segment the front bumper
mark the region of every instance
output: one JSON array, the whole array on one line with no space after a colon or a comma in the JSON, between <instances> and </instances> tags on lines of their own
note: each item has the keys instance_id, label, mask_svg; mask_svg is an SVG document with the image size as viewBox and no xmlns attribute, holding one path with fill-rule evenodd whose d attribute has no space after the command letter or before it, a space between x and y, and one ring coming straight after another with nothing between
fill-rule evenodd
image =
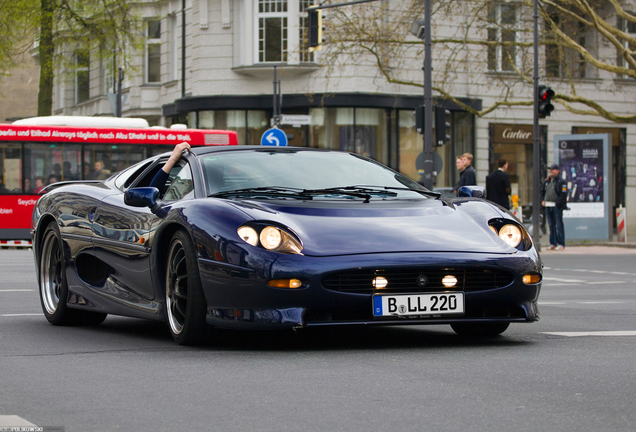
<instances>
[{"instance_id":1,"label":"front bumper","mask_svg":"<svg viewBox=\"0 0 636 432\"><path fill-rule=\"evenodd\" d=\"M523 284L522 277L528 273L541 273L541 266L535 251L510 254L440 253L398 253L317 257L298 255L274 255L270 253L244 258L240 265L204 258L199 258L199 267L208 308L207 323L219 327L265 329L337 325L391 325L446 324L458 322L532 322L540 319L537 304L541 283L529 285ZM465 291L465 314L458 316L397 316L373 318L373 294L344 292L325 288L322 283L324 276L336 272L365 269L379 271L398 269L415 269L424 273L431 269L476 268L508 272L512 275L511 282L504 286L488 289ZM303 287L296 289L277 289L267 285L268 279L297 278L303 281Z\"/></svg>"}]
</instances>

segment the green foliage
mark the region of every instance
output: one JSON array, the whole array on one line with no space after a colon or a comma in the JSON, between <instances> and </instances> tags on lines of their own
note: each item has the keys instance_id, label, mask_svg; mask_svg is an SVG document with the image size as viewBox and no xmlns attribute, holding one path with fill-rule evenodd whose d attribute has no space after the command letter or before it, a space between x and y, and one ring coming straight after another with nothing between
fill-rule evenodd
<instances>
[{"instance_id":1,"label":"green foliage","mask_svg":"<svg viewBox=\"0 0 636 432\"><path fill-rule=\"evenodd\" d=\"M89 52L92 64L101 64L102 57L110 59L116 58L118 66L127 66L135 51L139 49L142 43L141 19L133 12L134 4L125 0L0 0L0 69L4 71L14 66L22 54L38 43L38 60L40 64L40 86L38 106L38 115L51 115L53 78L56 71L73 72L76 65L76 52Z\"/></svg>"},{"instance_id":2,"label":"green foliage","mask_svg":"<svg viewBox=\"0 0 636 432\"><path fill-rule=\"evenodd\" d=\"M20 57L32 46L37 29L37 12L39 8L39 1L31 0L0 0L0 70L4 72L14 66Z\"/></svg>"}]
</instances>

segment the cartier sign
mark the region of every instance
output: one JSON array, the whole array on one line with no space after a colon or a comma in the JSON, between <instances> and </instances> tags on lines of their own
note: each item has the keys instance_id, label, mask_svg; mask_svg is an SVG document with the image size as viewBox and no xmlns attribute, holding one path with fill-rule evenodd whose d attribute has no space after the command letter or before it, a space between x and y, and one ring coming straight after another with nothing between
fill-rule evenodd
<instances>
[{"instance_id":1,"label":"cartier sign","mask_svg":"<svg viewBox=\"0 0 636 432\"><path fill-rule=\"evenodd\" d=\"M533 140L533 125L521 125L499 124L494 124L494 143L507 143L528 144L532 144Z\"/></svg>"}]
</instances>

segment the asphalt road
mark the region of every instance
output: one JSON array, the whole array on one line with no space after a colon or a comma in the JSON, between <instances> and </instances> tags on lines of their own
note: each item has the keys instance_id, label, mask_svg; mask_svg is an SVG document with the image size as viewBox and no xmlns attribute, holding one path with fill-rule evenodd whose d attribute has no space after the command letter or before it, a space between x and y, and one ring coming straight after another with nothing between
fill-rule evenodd
<instances>
[{"instance_id":1,"label":"asphalt road","mask_svg":"<svg viewBox=\"0 0 636 432\"><path fill-rule=\"evenodd\" d=\"M512 325L504 335L491 341L469 341L456 336L448 326L318 329L301 333L241 332L218 331L205 347L191 348L174 345L166 326L146 321L109 316L101 326L91 328L50 326L42 315L30 251L0 250L0 427L27 424L61 427L66 431L222 431L398 431L633 431L636 427L636 311L636 250L568 248L565 252L543 252L545 268L543 289L540 299L541 322Z\"/></svg>"}]
</instances>

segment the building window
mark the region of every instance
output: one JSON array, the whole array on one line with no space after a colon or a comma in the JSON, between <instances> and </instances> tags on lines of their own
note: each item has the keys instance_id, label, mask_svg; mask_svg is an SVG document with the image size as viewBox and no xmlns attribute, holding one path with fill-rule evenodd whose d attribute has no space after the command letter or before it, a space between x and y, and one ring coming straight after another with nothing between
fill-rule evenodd
<instances>
[{"instance_id":1,"label":"building window","mask_svg":"<svg viewBox=\"0 0 636 432\"><path fill-rule=\"evenodd\" d=\"M152 20L147 22L146 56L146 83L157 83L161 81L160 67L161 65L161 22L158 20Z\"/></svg>"},{"instance_id":2,"label":"building window","mask_svg":"<svg viewBox=\"0 0 636 432\"><path fill-rule=\"evenodd\" d=\"M573 50L565 48L559 41L557 36L554 31L558 29L565 33L573 40L583 47L586 47L586 40L585 33L587 29L585 25L577 21L561 19L562 14L555 13L550 15L550 21L546 21L546 30L547 42L545 46L546 77L562 77L585 78L586 74L586 62L583 56L579 53Z\"/></svg>"},{"instance_id":3,"label":"building window","mask_svg":"<svg viewBox=\"0 0 636 432\"><path fill-rule=\"evenodd\" d=\"M388 146L386 130L387 122L387 115L385 109L365 108L314 108L309 111L312 118L310 130L309 147L322 148L353 152L367 156L386 164L388 163Z\"/></svg>"},{"instance_id":4,"label":"building window","mask_svg":"<svg viewBox=\"0 0 636 432\"><path fill-rule=\"evenodd\" d=\"M629 21L617 15L617 28L629 34L631 37L636 38L636 22ZM621 52L617 52L617 65L627 68L636 69L628 63ZM626 50L636 51L636 46L630 45L628 41L623 41L622 44ZM636 60L636 55L631 56ZM632 12L630 15L634 15Z\"/></svg>"},{"instance_id":5,"label":"building window","mask_svg":"<svg viewBox=\"0 0 636 432\"><path fill-rule=\"evenodd\" d=\"M287 25L288 17L287 0L258 0L258 11L256 16L258 31L258 62L287 62L288 23Z\"/></svg>"},{"instance_id":6,"label":"building window","mask_svg":"<svg viewBox=\"0 0 636 432\"><path fill-rule=\"evenodd\" d=\"M488 48L488 70L493 71L514 71L518 63L518 51L515 45L517 41L517 28L519 20L520 5L516 3L498 3L491 6L489 10L489 16L488 41L492 43Z\"/></svg>"},{"instance_id":7,"label":"building window","mask_svg":"<svg viewBox=\"0 0 636 432\"><path fill-rule=\"evenodd\" d=\"M309 51L308 42L308 13L306 12L306 8L313 5L313 0L300 0L299 9L300 14L299 17L299 39L300 43L299 46L300 62L314 62L314 53Z\"/></svg>"},{"instance_id":8,"label":"building window","mask_svg":"<svg viewBox=\"0 0 636 432\"><path fill-rule=\"evenodd\" d=\"M75 76L76 86L76 103L80 103L89 99L90 95L90 55L88 50L76 51L76 72Z\"/></svg>"}]
</instances>

